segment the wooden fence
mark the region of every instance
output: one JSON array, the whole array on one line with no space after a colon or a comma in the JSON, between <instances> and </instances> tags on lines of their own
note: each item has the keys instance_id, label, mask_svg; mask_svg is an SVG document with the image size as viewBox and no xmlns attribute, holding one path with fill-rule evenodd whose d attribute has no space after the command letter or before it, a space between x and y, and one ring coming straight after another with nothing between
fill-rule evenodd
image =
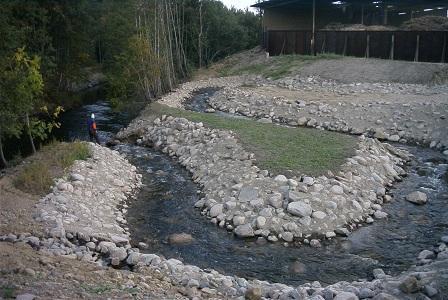
<instances>
[{"instance_id":1,"label":"wooden fence","mask_svg":"<svg viewBox=\"0 0 448 300\"><path fill-rule=\"evenodd\" d=\"M336 31L316 31L315 53L333 53L347 56L379 58L411 61L434 62L448 62L448 51L447 47L448 31ZM310 55L314 52L311 45L312 31L269 31L264 34L264 46L270 55L274 56L282 54L297 54Z\"/></svg>"}]
</instances>

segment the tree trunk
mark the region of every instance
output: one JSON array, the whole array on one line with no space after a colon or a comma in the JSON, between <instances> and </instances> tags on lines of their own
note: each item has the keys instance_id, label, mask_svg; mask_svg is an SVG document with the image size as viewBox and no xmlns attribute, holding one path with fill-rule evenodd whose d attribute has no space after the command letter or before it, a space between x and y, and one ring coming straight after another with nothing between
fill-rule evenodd
<instances>
[{"instance_id":1,"label":"tree trunk","mask_svg":"<svg viewBox=\"0 0 448 300\"><path fill-rule=\"evenodd\" d=\"M200 1L199 8L199 26L198 45L198 51L199 69L203 68L202 67L202 37L203 33L202 14L202 1Z\"/></svg>"},{"instance_id":2,"label":"tree trunk","mask_svg":"<svg viewBox=\"0 0 448 300\"><path fill-rule=\"evenodd\" d=\"M26 113L26 119L27 131L30 143L32 148L33 154L37 153L36 152L36 150L32 135L31 131L29 115L30 114Z\"/></svg>"},{"instance_id":3,"label":"tree trunk","mask_svg":"<svg viewBox=\"0 0 448 300\"><path fill-rule=\"evenodd\" d=\"M6 160L4 155L2 142L1 135L0 138L0 160L4 167L8 167L8 164Z\"/></svg>"}]
</instances>

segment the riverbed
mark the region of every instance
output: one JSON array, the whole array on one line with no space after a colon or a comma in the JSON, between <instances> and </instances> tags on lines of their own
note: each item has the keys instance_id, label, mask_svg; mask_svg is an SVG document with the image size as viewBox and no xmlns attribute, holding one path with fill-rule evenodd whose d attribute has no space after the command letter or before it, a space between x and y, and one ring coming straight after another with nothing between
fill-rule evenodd
<instances>
[{"instance_id":1,"label":"riverbed","mask_svg":"<svg viewBox=\"0 0 448 300\"><path fill-rule=\"evenodd\" d=\"M134 145L119 145L115 148L125 155L138 169L143 176L143 188L128 209L127 219L132 239L135 243L142 241L150 245L146 252L161 254L168 258L176 258L203 268L212 268L223 273L295 285L316 280L328 284L343 280L349 281L362 278L371 279L372 269L381 268L392 274L397 274L415 263L415 258L420 251L435 243L448 227L448 212L446 208L448 201L448 186L446 181L447 163L445 157L438 152L418 147L400 146L408 150L417 157L409 168L409 175L401 182L394 185L390 192L395 198L383 208L389 215L388 219L377 221L371 225L364 226L346 238L340 238L324 243L322 248L317 249L306 246L298 247L286 247L281 244L259 244L254 240L247 241L234 238L232 234L208 222L193 205L200 197L200 188L191 179L189 173L171 158L155 150ZM115 112L100 94L97 99L91 99L88 104L64 114L62 118L63 126L60 133L65 139L87 139L86 119L91 113L95 113L99 130L100 139L104 142L129 123L135 114L127 112ZM171 233L190 233L195 240L189 245L170 245L166 239ZM404 196L416 190L424 191L428 196L428 203L424 206L416 206L404 200ZM206 91L194 96L200 98L198 105L205 101L212 92ZM200 109L207 109L204 104Z\"/></svg>"}]
</instances>

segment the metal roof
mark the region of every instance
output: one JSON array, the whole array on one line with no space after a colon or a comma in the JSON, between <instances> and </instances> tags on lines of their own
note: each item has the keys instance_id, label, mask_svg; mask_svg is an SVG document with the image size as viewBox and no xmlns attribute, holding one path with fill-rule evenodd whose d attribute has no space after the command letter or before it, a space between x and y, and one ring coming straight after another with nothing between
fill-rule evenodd
<instances>
[{"instance_id":1,"label":"metal roof","mask_svg":"<svg viewBox=\"0 0 448 300\"><path fill-rule=\"evenodd\" d=\"M442 7L446 9L448 5L446 0L343 0L339 1L335 0L315 0L317 6L331 6L336 8L341 6L354 5L361 5L375 7L383 7L387 6L389 8L401 9L415 7L433 8ZM288 7L296 7L300 8L312 6L313 0L265 0L265 1L252 5L252 7L264 9L268 8L281 7L285 6Z\"/></svg>"}]
</instances>

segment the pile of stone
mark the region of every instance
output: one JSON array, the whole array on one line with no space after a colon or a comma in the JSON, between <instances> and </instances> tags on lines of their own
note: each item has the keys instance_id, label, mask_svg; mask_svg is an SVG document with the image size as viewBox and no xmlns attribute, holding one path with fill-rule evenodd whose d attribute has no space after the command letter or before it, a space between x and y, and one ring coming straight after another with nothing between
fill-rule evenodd
<instances>
[{"instance_id":1,"label":"pile of stone","mask_svg":"<svg viewBox=\"0 0 448 300\"><path fill-rule=\"evenodd\" d=\"M239 88L225 88L215 93L208 101L211 108L215 110L257 119L262 122L277 123L295 127L303 126L358 135L362 134L382 140L404 143L416 143L423 144L442 151L448 149L448 132L446 128L448 124L448 115L444 112L448 111L448 103L441 101L408 103L404 100L394 102L377 100L368 102L346 101L342 102L325 99L321 101L307 101L287 98L283 96L267 96L262 93Z\"/></svg>"},{"instance_id":2,"label":"pile of stone","mask_svg":"<svg viewBox=\"0 0 448 300\"><path fill-rule=\"evenodd\" d=\"M51 193L40 200L37 206L37 221L43 221L49 234L52 238L62 238L66 236L78 237L86 242L92 238L116 241L125 241L129 240L129 233L124 216L127 210L125 201L132 196L141 184L141 175L137 173L136 167L132 165L116 151L90 143L89 145L92 157L86 161L76 161L67 177L59 179L55 184Z\"/></svg>"},{"instance_id":3,"label":"pile of stone","mask_svg":"<svg viewBox=\"0 0 448 300\"><path fill-rule=\"evenodd\" d=\"M117 243L105 241L89 242L77 245L73 244L69 247L75 249L74 254L63 254L55 249L63 250L67 242L56 238L41 239L25 234L18 236L10 234L6 236L0 236L0 241L14 243L26 243L44 253L63 256L75 259L90 261L98 259L98 263L126 266L130 267L137 272L144 272L146 267L162 274L165 279L175 285L185 287L187 294L205 297L259 299L263 298L272 299L317 299L321 300L368 299L380 300L389 299L406 299L411 296L415 299L439 299L441 286L448 275L448 252L447 248L448 236L443 237L440 243L431 250L423 250L419 255L419 266L412 268L396 277L385 274L383 270L377 269L373 270L374 281L339 282L325 287L318 281L294 287L283 284L254 280L249 280L235 276L227 276L210 269L205 270L195 266L187 265L176 259L167 259L154 254L143 254L136 248L132 248L126 243ZM79 238L78 243L83 241Z\"/></svg>"},{"instance_id":4,"label":"pile of stone","mask_svg":"<svg viewBox=\"0 0 448 300\"><path fill-rule=\"evenodd\" d=\"M406 173L402 167L410 158L408 153L373 139L360 137L358 149L355 156L348 159L338 174L315 178L308 176L290 178L280 175L272 178L267 170L260 170L254 163L254 155L245 151L232 132L205 128L202 123L195 123L182 118L163 116L149 124L142 121L137 122L118 135L121 138L140 134L138 142L157 149L174 157L192 173L193 180L201 185L205 197L199 200L195 205L211 222L244 238L255 237L273 242L280 241L289 243L294 241L303 242L318 247L322 238L330 239L338 235L346 235L357 227L357 224L387 217L387 213L382 211L382 204L392 199L386 192L386 188Z\"/></svg>"}]
</instances>

